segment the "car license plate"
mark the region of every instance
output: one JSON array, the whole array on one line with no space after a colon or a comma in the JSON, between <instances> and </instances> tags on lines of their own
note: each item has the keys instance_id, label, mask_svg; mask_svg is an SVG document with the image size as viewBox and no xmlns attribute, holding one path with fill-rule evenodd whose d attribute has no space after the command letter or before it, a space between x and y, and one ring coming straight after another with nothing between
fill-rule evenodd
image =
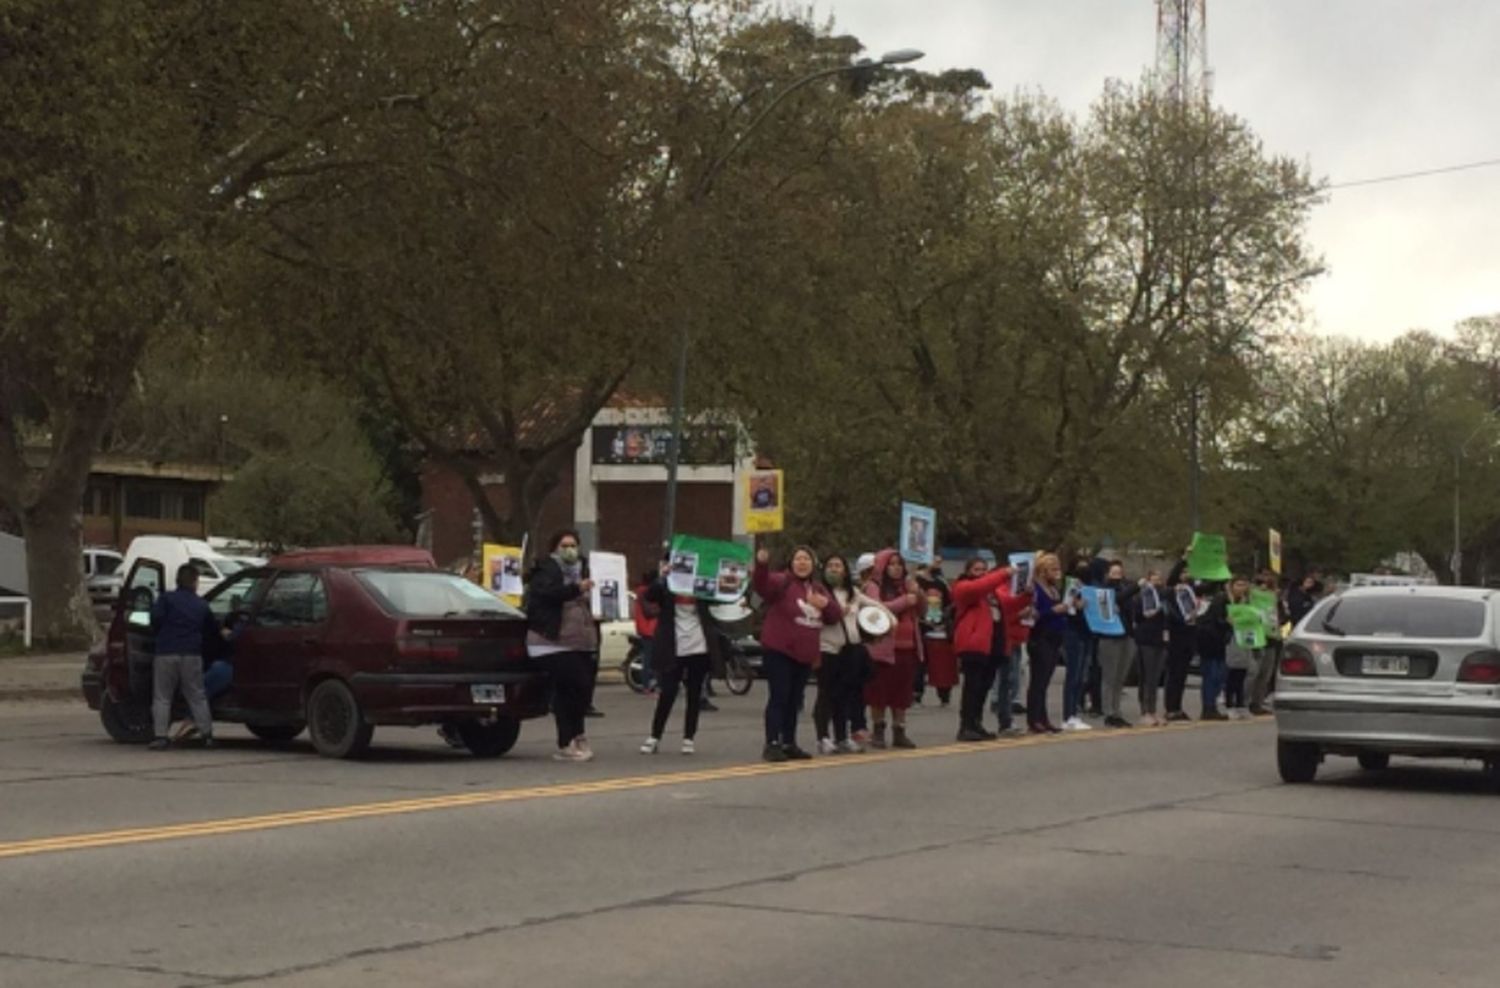
<instances>
[{"instance_id":1,"label":"car license plate","mask_svg":"<svg viewBox=\"0 0 1500 988\"><path fill-rule=\"evenodd\" d=\"M1365 655L1362 662L1362 671L1365 676L1388 676L1402 677L1410 675L1410 657L1403 655Z\"/></svg>"},{"instance_id":2,"label":"car license plate","mask_svg":"<svg viewBox=\"0 0 1500 988\"><path fill-rule=\"evenodd\" d=\"M496 704L505 703L505 687L501 685L472 685L471 690L471 697L473 703Z\"/></svg>"}]
</instances>

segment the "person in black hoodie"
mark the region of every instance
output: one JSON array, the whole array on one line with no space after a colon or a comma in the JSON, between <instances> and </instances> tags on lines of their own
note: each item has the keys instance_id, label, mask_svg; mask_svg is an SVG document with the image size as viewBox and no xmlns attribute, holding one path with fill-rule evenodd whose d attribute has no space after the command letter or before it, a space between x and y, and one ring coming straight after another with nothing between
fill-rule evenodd
<instances>
[{"instance_id":1,"label":"person in black hoodie","mask_svg":"<svg viewBox=\"0 0 1500 988\"><path fill-rule=\"evenodd\" d=\"M645 755L657 752L680 688L686 679L686 710L681 751L685 756L696 753L695 738L704 697L703 685L712 667L722 664L724 635L705 600L671 594L665 584L665 563L662 572L646 590L645 601L659 609L652 650L653 660L660 688L650 734L639 750Z\"/></svg>"},{"instance_id":2,"label":"person in black hoodie","mask_svg":"<svg viewBox=\"0 0 1500 988\"><path fill-rule=\"evenodd\" d=\"M1201 596L1210 596L1209 607L1199 620L1197 627L1197 645L1200 658L1202 689L1202 710L1199 720L1225 720L1230 719L1219 709L1218 700L1226 685L1228 674L1227 647L1233 636L1233 630L1228 618L1228 590L1223 584L1204 584L1199 588Z\"/></svg>"},{"instance_id":3,"label":"person in black hoodie","mask_svg":"<svg viewBox=\"0 0 1500 988\"><path fill-rule=\"evenodd\" d=\"M1158 699L1167 652L1167 616L1171 606L1160 572L1153 569L1148 572L1132 603L1133 634L1140 657L1141 674L1138 694L1142 716L1142 723L1151 726L1162 726L1166 722L1158 713Z\"/></svg>"},{"instance_id":4,"label":"person in black hoodie","mask_svg":"<svg viewBox=\"0 0 1500 988\"><path fill-rule=\"evenodd\" d=\"M1131 634L1133 619L1132 610L1136 587L1125 580L1123 563L1113 562L1108 564L1104 579L1098 585L1100 589L1113 591L1116 609L1121 618L1122 630L1118 635L1100 633L1096 637L1098 661L1101 670L1102 704L1106 726L1117 728L1131 727L1130 722L1124 718L1122 707L1124 683L1133 662L1134 643Z\"/></svg>"},{"instance_id":5,"label":"person in black hoodie","mask_svg":"<svg viewBox=\"0 0 1500 988\"><path fill-rule=\"evenodd\" d=\"M528 625L527 648L529 656L542 659L552 676L554 713L559 747L553 758L560 761L587 762L594 757L585 732L585 717L591 703L599 638L588 600L592 586L586 558L581 553L579 534L571 529L558 532L551 541L551 554L537 562L527 585L525 604Z\"/></svg>"},{"instance_id":6,"label":"person in black hoodie","mask_svg":"<svg viewBox=\"0 0 1500 988\"><path fill-rule=\"evenodd\" d=\"M1182 708L1189 668L1197 648L1197 595L1184 557L1175 564L1167 580L1165 608L1168 640L1166 693L1165 697L1166 721L1171 722L1186 722L1192 719Z\"/></svg>"}]
</instances>

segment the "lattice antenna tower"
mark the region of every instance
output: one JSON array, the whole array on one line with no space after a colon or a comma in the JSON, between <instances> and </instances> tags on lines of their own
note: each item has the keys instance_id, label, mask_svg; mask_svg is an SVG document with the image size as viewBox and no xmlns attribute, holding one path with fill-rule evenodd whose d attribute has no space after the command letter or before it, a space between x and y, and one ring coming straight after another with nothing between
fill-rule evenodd
<instances>
[{"instance_id":1,"label":"lattice antenna tower","mask_svg":"<svg viewBox=\"0 0 1500 988\"><path fill-rule=\"evenodd\" d=\"M1156 73L1161 92L1170 99L1183 105L1207 106L1211 98L1212 76L1208 61L1206 11L1206 0L1156 0L1158 11Z\"/></svg>"}]
</instances>

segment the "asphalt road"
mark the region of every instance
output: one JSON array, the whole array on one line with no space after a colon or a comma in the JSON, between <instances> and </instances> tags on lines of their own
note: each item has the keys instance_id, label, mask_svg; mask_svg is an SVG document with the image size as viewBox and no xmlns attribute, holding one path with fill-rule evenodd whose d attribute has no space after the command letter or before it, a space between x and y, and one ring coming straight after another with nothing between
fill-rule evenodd
<instances>
[{"instance_id":1,"label":"asphalt road","mask_svg":"<svg viewBox=\"0 0 1500 988\"><path fill-rule=\"evenodd\" d=\"M919 751L769 767L757 762L759 691L706 718L696 758L677 755L675 734L654 758L637 754L648 702L614 687L600 696L609 718L592 723L599 760L586 766L552 763L546 723L531 724L511 757L486 763L446 750L429 731L377 731L375 756L359 764L324 761L301 746L271 751L230 729L221 750L154 753L112 745L81 705L46 703L0 705L0 984L7 988L402 985L687 986L1168 985L1494 985L1493 933L1500 910L1500 802L1472 767L1402 763L1375 775L1332 761L1314 787L1283 787L1275 777L1272 728L1266 722L1095 734L961 749L951 743L955 715L929 708L913 713Z\"/></svg>"}]
</instances>

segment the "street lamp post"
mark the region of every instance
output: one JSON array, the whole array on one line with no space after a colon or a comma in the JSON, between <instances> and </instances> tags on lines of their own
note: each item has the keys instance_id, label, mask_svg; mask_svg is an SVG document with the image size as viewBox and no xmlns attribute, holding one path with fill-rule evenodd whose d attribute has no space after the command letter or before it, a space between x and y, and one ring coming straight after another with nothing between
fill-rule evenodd
<instances>
[{"instance_id":1,"label":"street lamp post","mask_svg":"<svg viewBox=\"0 0 1500 988\"><path fill-rule=\"evenodd\" d=\"M785 86L750 123L727 149L710 163L687 197L689 202L696 202L709 191L718 174L750 137L788 97L814 82L842 74L872 71L877 68L913 62L924 57L924 53L915 49L899 49L885 53L880 59L864 59L848 64L817 71L802 77ZM685 321L679 329L678 349L672 396L671 431L668 453L666 489L662 531L662 545L665 550L674 534L689 343L689 332Z\"/></svg>"},{"instance_id":2,"label":"street lamp post","mask_svg":"<svg viewBox=\"0 0 1500 988\"><path fill-rule=\"evenodd\" d=\"M1461 445L1455 450L1454 459L1453 526L1453 548L1451 562L1454 585L1459 585L1462 581L1461 569L1462 561L1461 536L1461 465L1468 446L1489 423L1489 417L1500 411L1500 402L1486 412L1484 419L1480 421Z\"/></svg>"}]
</instances>

